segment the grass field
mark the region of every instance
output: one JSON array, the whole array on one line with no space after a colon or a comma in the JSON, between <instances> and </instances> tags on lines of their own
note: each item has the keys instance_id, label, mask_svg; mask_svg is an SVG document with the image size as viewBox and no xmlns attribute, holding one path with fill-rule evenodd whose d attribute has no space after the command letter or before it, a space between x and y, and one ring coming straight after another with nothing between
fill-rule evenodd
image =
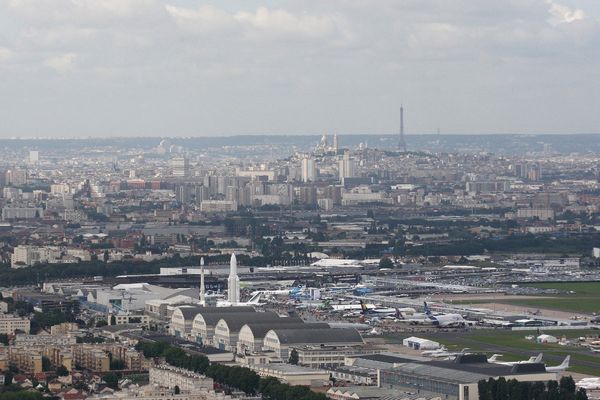
<instances>
[{"instance_id":1,"label":"grass field","mask_svg":"<svg viewBox=\"0 0 600 400\"><path fill-rule=\"evenodd\" d=\"M555 289L561 292L556 295L546 295L538 299L528 297L523 299L510 299L504 300L500 297L494 299L495 302L505 304L535 308L547 309L588 314L600 313L600 282L559 282L555 283L544 283L528 284L525 286L535 287L545 289ZM489 303L491 300L477 300L475 301L458 301L454 303L471 304L476 304Z\"/></svg>"},{"instance_id":2,"label":"grass field","mask_svg":"<svg viewBox=\"0 0 600 400\"><path fill-rule=\"evenodd\" d=\"M435 332L418 334L419 336L443 343L450 351L459 351L466 347L473 351L485 352L490 356L495 353L502 354L501 361L512 361L523 360L538 353L544 353L544 362L550 365L558 365L567 355L571 355L571 367L569 371L585 374L600 375L600 355L595 355L580 347L572 346L563 346L556 344L541 344L525 339L527 335L536 335L536 331L509 331L487 330L477 330L472 332L462 333ZM597 336L600 332L596 330L583 330L581 331L548 331L553 335L559 337L565 336L569 339L574 339L585 335ZM396 336L388 339L395 340L401 340Z\"/></svg>"},{"instance_id":3,"label":"grass field","mask_svg":"<svg viewBox=\"0 0 600 400\"><path fill-rule=\"evenodd\" d=\"M561 292L553 298L537 299L512 300L508 301L509 304L520 305L531 307L552 309L566 311L585 313L600 313L600 282L565 282L563 283L547 283L531 284L526 286L535 287L545 289L555 289Z\"/></svg>"}]
</instances>

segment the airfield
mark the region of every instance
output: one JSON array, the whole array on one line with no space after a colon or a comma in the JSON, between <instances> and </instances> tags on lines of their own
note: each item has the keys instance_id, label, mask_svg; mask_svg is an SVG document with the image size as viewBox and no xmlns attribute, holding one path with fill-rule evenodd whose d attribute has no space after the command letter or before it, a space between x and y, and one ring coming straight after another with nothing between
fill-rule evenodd
<instances>
[{"instance_id":1,"label":"airfield","mask_svg":"<svg viewBox=\"0 0 600 400\"><path fill-rule=\"evenodd\" d=\"M504 308L511 311L528 309L540 310L545 314L553 314L562 318L570 316L578 316L585 317L600 312L600 282L554 282L550 283L532 283L523 286L557 292L556 294L535 296L527 295L461 295L454 295L450 294L433 296L433 299L447 301L456 304L471 305L486 308ZM509 309L505 306L515 306Z\"/></svg>"},{"instance_id":2,"label":"airfield","mask_svg":"<svg viewBox=\"0 0 600 400\"><path fill-rule=\"evenodd\" d=\"M501 361L519 361L543 352L543 361L549 365L559 365L567 355L571 355L571 366L568 371L586 375L592 375L597 376L600 372L600 353L590 353L587 348L573 345L547 344L536 343L535 341L525 339L525 336L538 333L525 331L475 330L470 331L438 331L420 332L418 336L439 342L446 347L448 351L459 352L466 348L470 352L485 352L489 357L495 354L502 354ZM594 330L570 331L553 331L552 334L577 342L579 337L590 336L598 336L600 331ZM399 333L385 334L383 338L387 343L398 343L411 334Z\"/></svg>"}]
</instances>

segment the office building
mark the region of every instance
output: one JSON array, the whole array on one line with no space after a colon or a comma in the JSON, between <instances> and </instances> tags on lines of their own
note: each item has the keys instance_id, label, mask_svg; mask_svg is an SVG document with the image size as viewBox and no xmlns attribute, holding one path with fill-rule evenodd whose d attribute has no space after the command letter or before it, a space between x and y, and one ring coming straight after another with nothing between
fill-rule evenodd
<instances>
[{"instance_id":1,"label":"office building","mask_svg":"<svg viewBox=\"0 0 600 400\"><path fill-rule=\"evenodd\" d=\"M316 171L315 160L311 158L305 156L302 160L302 181L306 183L307 182L315 182L316 180Z\"/></svg>"},{"instance_id":2,"label":"office building","mask_svg":"<svg viewBox=\"0 0 600 400\"><path fill-rule=\"evenodd\" d=\"M171 174L173 177L182 178L190 176L190 167L188 158L184 156L177 156L179 157L174 157L170 159Z\"/></svg>"}]
</instances>

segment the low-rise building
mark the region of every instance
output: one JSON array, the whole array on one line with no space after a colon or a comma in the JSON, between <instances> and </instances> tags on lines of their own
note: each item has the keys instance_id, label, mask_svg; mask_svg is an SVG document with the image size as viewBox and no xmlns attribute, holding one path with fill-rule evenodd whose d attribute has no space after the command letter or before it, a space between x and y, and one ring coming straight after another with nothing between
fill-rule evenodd
<instances>
[{"instance_id":1,"label":"low-rise building","mask_svg":"<svg viewBox=\"0 0 600 400\"><path fill-rule=\"evenodd\" d=\"M149 369L149 383L155 385L172 389L176 387L183 391L192 391L209 390L213 389L214 385L213 379L197 373L184 369L174 367L169 365L164 364Z\"/></svg>"},{"instance_id":2,"label":"low-rise building","mask_svg":"<svg viewBox=\"0 0 600 400\"><path fill-rule=\"evenodd\" d=\"M540 382L545 382L556 379L557 373L547 372L543 364L518 364L510 366L488 363L485 354L467 354L458 356L454 361L437 361L406 363L391 369L378 370L378 384L380 388L391 389L402 391L412 391L416 389L425 396L437 395L447 400L471 400L479 398L478 387L478 382L482 380L505 378L506 380L515 379L519 381Z\"/></svg>"},{"instance_id":3,"label":"low-rise building","mask_svg":"<svg viewBox=\"0 0 600 400\"><path fill-rule=\"evenodd\" d=\"M320 370L294 365L282 363L273 363L269 364L259 364L251 365L250 368L256 372L260 376L264 377L268 376L277 378L282 382L294 386L325 386L329 379L329 372L324 370Z\"/></svg>"},{"instance_id":4,"label":"low-rise building","mask_svg":"<svg viewBox=\"0 0 600 400\"><path fill-rule=\"evenodd\" d=\"M91 370L97 372L105 372L110 370L110 359L108 355L104 350L93 345L80 345L73 347L73 359L76 365L80 366L82 368Z\"/></svg>"},{"instance_id":5,"label":"low-rise building","mask_svg":"<svg viewBox=\"0 0 600 400\"><path fill-rule=\"evenodd\" d=\"M334 347L355 346L362 345L363 341L361 336L357 330L345 328L341 329L323 328L317 329L303 329L299 330L293 329L271 329L265 336L263 348L268 351L272 351L279 356L280 360L288 360L290 355L291 348L300 348L303 346L312 346L323 347L327 346Z\"/></svg>"}]
</instances>

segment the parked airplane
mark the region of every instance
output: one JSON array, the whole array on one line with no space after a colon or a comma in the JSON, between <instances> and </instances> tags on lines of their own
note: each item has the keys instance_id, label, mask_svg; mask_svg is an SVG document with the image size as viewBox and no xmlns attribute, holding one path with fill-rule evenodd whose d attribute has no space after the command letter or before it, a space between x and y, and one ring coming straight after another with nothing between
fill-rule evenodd
<instances>
[{"instance_id":1,"label":"parked airplane","mask_svg":"<svg viewBox=\"0 0 600 400\"><path fill-rule=\"evenodd\" d=\"M468 350L471 350L468 348L464 348L459 352L449 352L446 348L442 346L440 349L427 351L424 351L420 354L427 357L449 359L454 358L459 355L468 354Z\"/></svg>"},{"instance_id":2,"label":"parked airplane","mask_svg":"<svg viewBox=\"0 0 600 400\"><path fill-rule=\"evenodd\" d=\"M568 369L569 368L570 360L570 355L568 355L563 361L560 365L551 367L546 366L546 371L549 372L562 372Z\"/></svg>"},{"instance_id":3,"label":"parked airplane","mask_svg":"<svg viewBox=\"0 0 600 400\"><path fill-rule=\"evenodd\" d=\"M292 292L291 291L290 289L283 289L279 290L258 290L251 293L251 296L253 296L260 293L264 295L277 296L283 296L288 295Z\"/></svg>"},{"instance_id":4,"label":"parked airplane","mask_svg":"<svg viewBox=\"0 0 600 400\"><path fill-rule=\"evenodd\" d=\"M465 326L468 322L459 314L440 314L434 315L430 309L426 302L424 302L425 313L432 321L433 325L441 327L452 327Z\"/></svg>"},{"instance_id":5,"label":"parked airplane","mask_svg":"<svg viewBox=\"0 0 600 400\"><path fill-rule=\"evenodd\" d=\"M576 384L577 387L583 388L587 390L600 390L600 377L591 377L587 378L583 378L578 382Z\"/></svg>"},{"instance_id":6,"label":"parked airplane","mask_svg":"<svg viewBox=\"0 0 600 400\"><path fill-rule=\"evenodd\" d=\"M516 364L533 363L539 363L541 362L543 357L543 353L541 353L536 356L532 356L527 360L511 362L505 362L497 361L497 358L503 356L500 354L495 354L491 356L488 360L489 363L494 363L503 365L512 366Z\"/></svg>"},{"instance_id":7,"label":"parked airplane","mask_svg":"<svg viewBox=\"0 0 600 400\"><path fill-rule=\"evenodd\" d=\"M361 301L360 303L361 309L361 313L366 316L368 315L379 316L383 316L396 315L398 311L394 308L378 307L370 308L365 304Z\"/></svg>"},{"instance_id":8,"label":"parked airplane","mask_svg":"<svg viewBox=\"0 0 600 400\"><path fill-rule=\"evenodd\" d=\"M262 297L262 293L258 293L253 296L246 302L240 302L234 305L239 306L258 306L263 305L266 303L260 301ZM232 303L227 300L218 300L217 303L217 307L229 307L233 305Z\"/></svg>"}]
</instances>

